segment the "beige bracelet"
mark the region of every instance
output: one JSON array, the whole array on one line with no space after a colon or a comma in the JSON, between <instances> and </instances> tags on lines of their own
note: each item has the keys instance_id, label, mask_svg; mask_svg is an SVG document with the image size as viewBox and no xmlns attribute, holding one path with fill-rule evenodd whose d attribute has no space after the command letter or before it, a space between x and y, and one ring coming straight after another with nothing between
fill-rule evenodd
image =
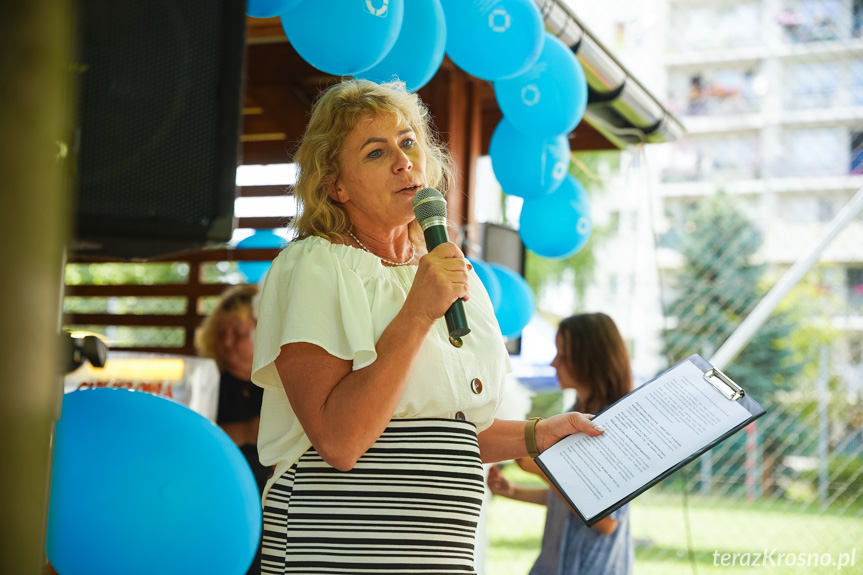
<instances>
[{"instance_id":1,"label":"beige bracelet","mask_svg":"<svg viewBox=\"0 0 863 575\"><path fill-rule=\"evenodd\" d=\"M536 427L538 423L542 418L538 417L533 417L528 419L525 428L525 442L528 453L532 458L536 458L539 454L536 438Z\"/></svg>"}]
</instances>

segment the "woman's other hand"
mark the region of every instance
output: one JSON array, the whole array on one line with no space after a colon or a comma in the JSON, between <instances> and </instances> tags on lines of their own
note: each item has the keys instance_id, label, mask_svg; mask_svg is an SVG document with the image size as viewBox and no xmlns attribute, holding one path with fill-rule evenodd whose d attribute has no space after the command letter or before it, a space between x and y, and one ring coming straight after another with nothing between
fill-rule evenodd
<instances>
[{"instance_id":1,"label":"woman's other hand","mask_svg":"<svg viewBox=\"0 0 863 575\"><path fill-rule=\"evenodd\" d=\"M489 474L487 480L487 484L491 492L496 495L499 495L510 498L514 498L515 494L515 487L503 474L500 468L496 465L492 465L489 470Z\"/></svg>"},{"instance_id":2,"label":"woman's other hand","mask_svg":"<svg viewBox=\"0 0 863 575\"><path fill-rule=\"evenodd\" d=\"M597 436L603 433L604 429L594 424L591 420L595 415L575 412L569 412L550 417L542 420L538 423L536 429L537 447L541 453L562 439L574 433L582 432L592 436Z\"/></svg>"},{"instance_id":3,"label":"woman's other hand","mask_svg":"<svg viewBox=\"0 0 863 575\"><path fill-rule=\"evenodd\" d=\"M442 317L449 307L459 298L467 302L470 296L469 283L469 273L470 266L461 250L453 242L447 242L440 245L421 258L415 278L405 303L405 310L415 314L430 324Z\"/></svg>"}]
</instances>

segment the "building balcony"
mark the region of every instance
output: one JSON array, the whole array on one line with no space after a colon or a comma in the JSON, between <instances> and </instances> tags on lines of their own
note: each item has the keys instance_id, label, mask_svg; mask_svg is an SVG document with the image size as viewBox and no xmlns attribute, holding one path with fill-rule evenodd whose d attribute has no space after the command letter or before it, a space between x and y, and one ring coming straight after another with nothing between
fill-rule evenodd
<instances>
[{"instance_id":1,"label":"building balcony","mask_svg":"<svg viewBox=\"0 0 863 575\"><path fill-rule=\"evenodd\" d=\"M689 67L710 68L750 64L769 59L806 59L816 57L844 58L863 53L863 37L847 37L815 42L795 43L783 43L772 45L731 46L724 48L699 51L695 50L667 53L665 57L665 66L672 69Z\"/></svg>"},{"instance_id":2,"label":"building balcony","mask_svg":"<svg viewBox=\"0 0 863 575\"><path fill-rule=\"evenodd\" d=\"M797 223L777 220L761 222L764 241L757 255L758 260L771 264L792 264L816 245L826 231L829 222L805 223ZM819 259L820 263L855 264L863 263L863 222L858 220L849 223L826 248ZM859 298L853 300L858 312L860 311Z\"/></svg>"},{"instance_id":3,"label":"building balcony","mask_svg":"<svg viewBox=\"0 0 863 575\"><path fill-rule=\"evenodd\" d=\"M792 95L787 98L783 109L768 116L759 109L757 99L735 103L710 100L680 104L669 101L668 107L680 116L688 135L703 135L760 130L770 125L778 125L791 127L846 126L857 128L863 120L863 94L834 92L829 94L814 94Z\"/></svg>"},{"instance_id":4,"label":"building balcony","mask_svg":"<svg viewBox=\"0 0 863 575\"><path fill-rule=\"evenodd\" d=\"M854 192L863 186L863 173L824 177L799 177L731 179L721 180L719 178L707 181L694 177L690 180L661 183L657 188L661 198L694 199L715 194L719 187L727 194L741 196L771 193L784 194L797 194L816 191L820 193L835 192L833 193Z\"/></svg>"}]
</instances>

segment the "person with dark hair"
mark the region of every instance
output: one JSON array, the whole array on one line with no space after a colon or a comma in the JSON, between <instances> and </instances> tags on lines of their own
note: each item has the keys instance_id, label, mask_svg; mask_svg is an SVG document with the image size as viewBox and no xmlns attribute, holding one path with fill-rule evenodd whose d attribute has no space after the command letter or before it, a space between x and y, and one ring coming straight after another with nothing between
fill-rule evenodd
<instances>
[{"instance_id":1,"label":"person with dark hair","mask_svg":"<svg viewBox=\"0 0 863 575\"><path fill-rule=\"evenodd\" d=\"M413 213L413 199L420 190L431 186L446 195L453 164L432 128L426 106L400 82L376 83L348 78L329 88L316 102L295 159L300 173L294 188L299 214L292 223L297 237L275 259L262 288L252 380L264 390L258 446L262 462L276 467L264 495L263 573L474 573L474 538L484 492L482 464L534 454L575 432L600 433L584 414L570 413L539 421L503 421L495 418L509 359L488 295L459 248L449 241L426 253L421 229ZM471 332L460 340L450 338L443 315L456 300L462 298Z\"/></svg>"},{"instance_id":2,"label":"person with dark hair","mask_svg":"<svg viewBox=\"0 0 863 575\"><path fill-rule=\"evenodd\" d=\"M487 481L492 493L516 500L546 505L548 509L540 554L529 575L628 575L632 573L634 561L634 546L630 530L628 503L591 527L587 527L553 488L527 488L516 486L505 477L497 467L492 467ZM551 365L556 369L561 388L575 390L577 398L572 410L596 414L624 396L633 388L629 358L624 341L612 319L604 313L591 313L572 316L561 321L556 337L557 353ZM519 467L546 478L532 459L518 459Z\"/></svg>"}]
</instances>

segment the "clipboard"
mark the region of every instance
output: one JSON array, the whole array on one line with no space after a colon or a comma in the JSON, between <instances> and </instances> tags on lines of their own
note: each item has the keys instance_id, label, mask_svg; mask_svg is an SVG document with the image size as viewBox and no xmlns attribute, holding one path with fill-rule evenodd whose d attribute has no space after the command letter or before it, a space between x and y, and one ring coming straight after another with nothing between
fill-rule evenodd
<instances>
[{"instance_id":1,"label":"clipboard","mask_svg":"<svg viewBox=\"0 0 863 575\"><path fill-rule=\"evenodd\" d=\"M614 412L616 425L622 422L621 417L633 409L639 410L648 400L655 406L658 392L666 393L675 386L687 385L686 393L701 394L722 409L723 401L733 402L743 410L734 407L730 409L735 419L716 424L711 431L712 435L701 443L700 438L689 437L685 440L698 447L682 447L680 452L670 457L668 466L658 461L651 463L654 469L642 471L634 477L635 487L618 487L611 489L612 495L602 492L609 485L601 480L599 486L586 475L605 476L614 481L614 475L618 474L617 482L623 482L622 470L602 465L602 471L579 469L576 463L590 465L584 461L599 461L593 456L599 447L587 444L604 436L592 438L583 434L576 434L565 438L539 455L535 460L544 473L586 525L592 526L648 489L717 445L766 413L764 409L737 384L699 355L695 354L682 361L631 392L599 413L593 420L601 426L606 418L602 417ZM616 445L622 445L623 454L629 445L616 439ZM702 373L700 378L694 377L693 366ZM684 376L688 378L682 384L677 375ZM663 439L677 441L673 436L667 435ZM640 459L644 452L638 449L636 457ZM693 418L681 412L681 419ZM613 498L613 502L605 506L608 498ZM579 454L586 459L577 462ZM575 489L582 484L588 489ZM709 395L718 392L722 397ZM617 458L617 462L624 462L624 458ZM626 494L621 497L615 490ZM567 459L569 468L562 461ZM607 458L611 452L604 451ZM673 414L665 414L671 419Z\"/></svg>"}]
</instances>

